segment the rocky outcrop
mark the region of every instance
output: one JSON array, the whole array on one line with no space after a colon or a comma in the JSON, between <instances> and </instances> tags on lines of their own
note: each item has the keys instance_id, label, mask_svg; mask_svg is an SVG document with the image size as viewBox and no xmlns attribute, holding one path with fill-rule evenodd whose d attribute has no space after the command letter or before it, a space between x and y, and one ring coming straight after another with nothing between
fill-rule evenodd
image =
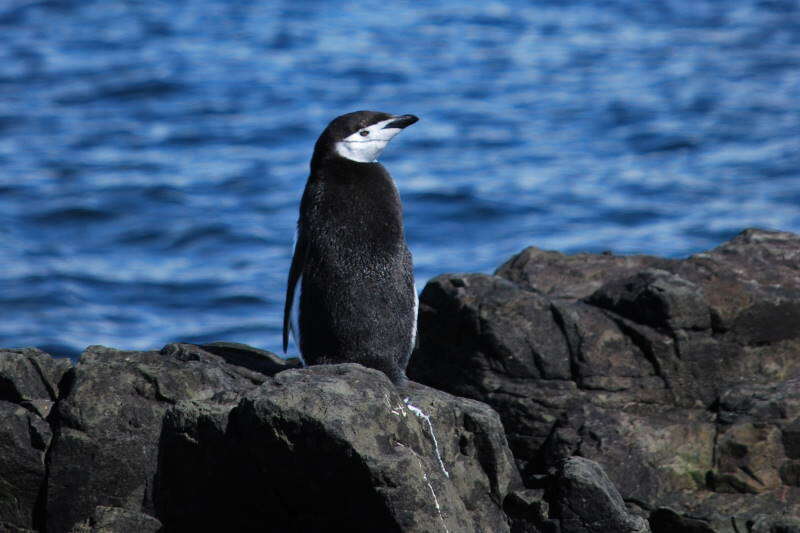
<instances>
[{"instance_id":1,"label":"rocky outcrop","mask_svg":"<svg viewBox=\"0 0 800 533\"><path fill-rule=\"evenodd\" d=\"M82 355L79 363L67 375L65 389L54 410L51 420L54 435L49 454L49 468L45 503L48 531L67 531L94 511L97 506L117 507L154 514L154 482L158 461L162 421L168 409L180 400L191 400L215 402L237 397L266 381L267 375L228 363L221 357L190 345L169 345L160 352L126 352L98 346L89 347Z\"/></svg>"},{"instance_id":2,"label":"rocky outcrop","mask_svg":"<svg viewBox=\"0 0 800 533\"><path fill-rule=\"evenodd\" d=\"M67 359L56 359L35 349L0 351L0 416L3 420L0 438L0 523L3 530L79 531L155 531L155 487L162 422L168 409L182 399L216 402L235 398L267 380L269 375L247 368L246 350L235 344L210 345L207 350L188 345L170 345L160 352L126 352L97 346L88 348L74 367ZM261 370L269 363L285 368L293 364L251 349L250 356L260 356Z\"/></svg>"},{"instance_id":3,"label":"rocky outcrop","mask_svg":"<svg viewBox=\"0 0 800 533\"><path fill-rule=\"evenodd\" d=\"M599 462L628 503L653 516L654 530L673 524L673 531L750 531L761 515L800 516L800 491L798 457L800 373L800 237L789 233L749 230L716 249L681 260L651 257L583 254L569 255L528 248L501 266L495 274L448 274L432 279L422 293L420 305L420 345L410 364L409 378L455 394L483 401L498 410L525 484L535 488L543 475L554 475L565 458L576 455Z\"/></svg>"},{"instance_id":4,"label":"rocky outcrop","mask_svg":"<svg viewBox=\"0 0 800 533\"><path fill-rule=\"evenodd\" d=\"M509 491L522 486L497 415L485 405L414 384L399 392L383 373L354 364L323 366L283 372L246 395L234 406L215 406L191 401L178 403L167 415L162 436L159 490L164 497L159 515L164 522L192 530L209 525L235 531L256 530L266 524L276 531L509 531L501 505ZM207 505L197 506L197 496L208 500ZM220 502L224 502L230 512L220 513Z\"/></svg>"},{"instance_id":5,"label":"rocky outcrop","mask_svg":"<svg viewBox=\"0 0 800 533\"><path fill-rule=\"evenodd\" d=\"M1 413L6 419L2 431L0 530L63 532L120 531L510 531L511 524L503 505L508 495L523 488L497 413L484 404L413 383L399 390L381 372L353 364L294 369L296 362L285 362L268 353L233 344L198 346L174 343L157 352L127 352L96 346L88 348L75 366L32 349L0 353Z\"/></svg>"},{"instance_id":6,"label":"rocky outcrop","mask_svg":"<svg viewBox=\"0 0 800 533\"><path fill-rule=\"evenodd\" d=\"M800 258L800 236L751 230L715 250L683 260L586 254L571 256L529 248L501 267L496 275L464 274L439 276L428 284L421 299L421 343L409 371L415 381L397 389L382 372L352 364L298 368L297 360L285 361L268 352L233 343L171 344L158 351L135 352L92 346L74 364L33 349L0 351L0 531L92 532L175 531L484 531L520 533L771 533L800 531Z\"/></svg>"}]
</instances>

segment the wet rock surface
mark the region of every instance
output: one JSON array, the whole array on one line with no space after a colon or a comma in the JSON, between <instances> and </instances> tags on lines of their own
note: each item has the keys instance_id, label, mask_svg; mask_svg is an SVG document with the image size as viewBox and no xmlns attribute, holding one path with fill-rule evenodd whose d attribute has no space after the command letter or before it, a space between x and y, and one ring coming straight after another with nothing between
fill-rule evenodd
<instances>
[{"instance_id":1,"label":"wet rock surface","mask_svg":"<svg viewBox=\"0 0 800 533\"><path fill-rule=\"evenodd\" d=\"M750 531L759 516L800 516L800 414L797 409L800 380L800 235L750 229L716 249L681 260L641 256L579 254L570 256L529 247L491 274L446 274L429 281L420 300L420 344L411 361L409 378L449 392L486 402L499 412L512 450L527 486L535 486L541 476L555 475L566 458L578 455L598 462L628 504L651 516L654 530L689 531Z\"/></svg>"}]
</instances>

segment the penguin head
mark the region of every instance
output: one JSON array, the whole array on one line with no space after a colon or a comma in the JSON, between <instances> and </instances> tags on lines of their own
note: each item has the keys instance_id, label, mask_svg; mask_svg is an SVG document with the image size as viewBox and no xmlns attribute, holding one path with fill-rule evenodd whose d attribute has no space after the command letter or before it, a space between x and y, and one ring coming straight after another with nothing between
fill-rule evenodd
<instances>
[{"instance_id":1,"label":"penguin head","mask_svg":"<svg viewBox=\"0 0 800 533\"><path fill-rule=\"evenodd\" d=\"M315 155L322 155L329 152L349 160L364 163L371 163L375 162L390 140L406 127L418 121L418 117L411 115L393 115L385 113L372 111L357 111L336 117L322 133L315 147Z\"/></svg>"}]
</instances>

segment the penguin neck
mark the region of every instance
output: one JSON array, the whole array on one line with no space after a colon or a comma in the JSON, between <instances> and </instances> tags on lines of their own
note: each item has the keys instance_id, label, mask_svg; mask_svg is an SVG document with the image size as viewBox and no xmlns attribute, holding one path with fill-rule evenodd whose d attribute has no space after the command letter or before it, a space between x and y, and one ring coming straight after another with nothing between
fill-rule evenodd
<instances>
[{"instance_id":1,"label":"penguin neck","mask_svg":"<svg viewBox=\"0 0 800 533\"><path fill-rule=\"evenodd\" d=\"M325 151L320 153L315 151L311 161L311 175L322 179L346 182L377 177L388 177L388 173L381 163L377 162L358 162L343 157L333 151Z\"/></svg>"}]
</instances>

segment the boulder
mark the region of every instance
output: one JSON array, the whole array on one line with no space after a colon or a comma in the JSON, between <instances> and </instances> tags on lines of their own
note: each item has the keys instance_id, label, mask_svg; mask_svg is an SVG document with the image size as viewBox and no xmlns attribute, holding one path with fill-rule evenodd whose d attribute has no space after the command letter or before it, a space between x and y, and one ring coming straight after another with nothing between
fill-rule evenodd
<instances>
[{"instance_id":1,"label":"boulder","mask_svg":"<svg viewBox=\"0 0 800 533\"><path fill-rule=\"evenodd\" d=\"M222 519L229 530L257 530L267 525L277 531L509 531L503 503L508 493L522 486L497 415L488 406L412 383L398 391L383 373L354 364L317 366L306 369L284 371L249 393L233 408L210 408L194 402L182 402L171 408L164 425L159 491L172 497L161 515L166 527L176 524L193 529L193 524L220 527Z\"/></svg>"},{"instance_id":2,"label":"boulder","mask_svg":"<svg viewBox=\"0 0 800 533\"><path fill-rule=\"evenodd\" d=\"M653 533L714 533L715 530L706 521L683 516L671 509L667 508L659 508L652 512L649 518L650 525Z\"/></svg>"},{"instance_id":3,"label":"boulder","mask_svg":"<svg viewBox=\"0 0 800 533\"><path fill-rule=\"evenodd\" d=\"M711 326L710 312L701 287L677 275L664 270L648 269L629 277L611 280L585 299L589 304L612 311L621 316L638 323L673 332L685 329L708 330Z\"/></svg>"},{"instance_id":4,"label":"boulder","mask_svg":"<svg viewBox=\"0 0 800 533\"><path fill-rule=\"evenodd\" d=\"M610 253L567 255L529 247L497 269L495 274L444 274L429 281L420 298L419 343L408 368L410 379L487 403L498 410L526 486L535 487L540 476L553 474L565 458L578 454L600 463L627 502L636 502L644 511L668 507L679 519L669 522L663 513L655 515L659 524L698 520L714 530L725 531L734 521L741 530L758 515L782 511L800 516L795 495L800 481L800 427L794 407L800 368L800 236L783 232L748 230L717 248L682 260L642 256L616 256Z\"/></svg>"},{"instance_id":5,"label":"boulder","mask_svg":"<svg viewBox=\"0 0 800 533\"><path fill-rule=\"evenodd\" d=\"M797 463L797 450L794 446L795 432L800 422L800 377L769 385L754 384L738 387L725 391L720 398L718 412L719 421L716 448L716 468L712 472L711 483L716 491L723 492L761 493L780 489L784 486L799 487L795 475L791 475Z\"/></svg>"},{"instance_id":6,"label":"boulder","mask_svg":"<svg viewBox=\"0 0 800 533\"><path fill-rule=\"evenodd\" d=\"M748 529L749 533L800 533L800 519L787 517L780 517L760 516L748 523Z\"/></svg>"},{"instance_id":7,"label":"boulder","mask_svg":"<svg viewBox=\"0 0 800 533\"><path fill-rule=\"evenodd\" d=\"M46 477L45 454L52 436L49 425L36 414L19 405L0 400L0 524L4 525L0 530L7 528L32 528L36 526L36 512L41 504L40 497Z\"/></svg>"},{"instance_id":8,"label":"boulder","mask_svg":"<svg viewBox=\"0 0 800 533\"><path fill-rule=\"evenodd\" d=\"M54 436L49 455L49 468L46 495L47 532L69 531L99 506L112 507L155 515L154 489L163 419L168 408L181 400L225 401L235 398L265 381L266 375L238 366L230 365L221 357L192 345L172 344L157 352L128 352L98 346L88 347L68 376L68 382L51 418Z\"/></svg>"},{"instance_id":9,"label":"boulder","mask_svg":"<svg viewBox=\"0 0 800 533\"><path fill-rule=\"evenodd\" d=\"M565 456L578 455L601 463L627 499L644 502L658 501L659 496L665 493L702 490L705 486L706 474L714 468L714 440L716 433L713 416L701 410L676 410L659 412L655 410L613 410L588 404L579 408L568 410L557 423L543 447L543 466L553 469Z\"/></svg>"},{"instance_id":10,"label":"boulder","mask_svg":"<svg viewBox=\"0 0 800 533\"><path fill-rule=\"evenodd\" d=\"M544 489L521 489L509 493L504 502L504 509L509 519L512 533L540 533L544 531L558 529L558 522L549 518L549 504L544 498Z\"/></svg>"},{"instance_id":11,"label":"boulder","mask_svg":"<svg viewBox=\"0 0 800 533\"><path fill-rule=\"evenodd\" d=\"M46 456L52 437L52 432L46 418L59 396L62 378L72 365L67 359L56 359L36 349L28 348L17 350L0 350L0 530L31 530L42 526L39 519L44 502L42 498L46 480Z\"/></svg>"},{"instance_id":12,"label":"boulder","mask_svg":"<svg viewBox=\"0 0 800 533\"><path fill-rule=\"evenodd\" d=\"M553 488L554 512L560 520L562 533L650 533L650 527L646 520L629 512L621 496L600 466L593 461L580 457L571 457L561 462Z\"/></svg>"},{"instance_id":13,"label":"boulder","mask_svg":"<svg viewBox=\"0 0 800 533\"><path fill-rule=\"evenodd\" d=\"M380 372L354 364L292 369L298 364L243 345L216 343L205 347L174 343L157 352L131 352L96 346L88 348L74 367L36 351L7 351L0 359L2 381L0 453L0 529L14 531L82 532L101 531L260 531L266 530L368 531L510 531L511 523L505 509L508 494L517 494L508 507L519 511L528 501L497 414L485 404L412 383L399 390ZM537 516L548 518L545 503ZM525 511L516 523L525 525Z\"/></svg>"},{"instance_id":14,"label":"boulder","mask_svg":"<svg viewBox=\"0 0 800 533\"><path fill-rule=\"evenodd\" d=\"M162 523L155 518L144 513L119 508L103 506L97 506L93 512L91 517L75 526L69 533L155 533L162 530Z\"/></svg>"},{"instance_id":15,"label":"boulder","mask_svg":"<svg viewBox=\"0 0 800 533\"><path fill-rule=\"evenodd\" d=\"M56 359L36 348L25 348L23 349L0 349L0 400L20 405L43 418L47 417L54 402L59 398L61 382L67 372L72 366L69 359Z\"/></svg>"},{"instance_id":16,"label":"boulder","mask_svg":"<svg viewBox=\"0 0 800 533\"><path fill-rule=\"evenodd\" d=\"M166 410L159 442L159 452L155 484L155 513L170 530L185 531L256 531L261 523L260 510L270 494L265 489L267 482L258 476L232 443L233 439L228 432L230 414L237 402L213 402L193 400L181 400Z\"/></svg>"}]
</instances>

